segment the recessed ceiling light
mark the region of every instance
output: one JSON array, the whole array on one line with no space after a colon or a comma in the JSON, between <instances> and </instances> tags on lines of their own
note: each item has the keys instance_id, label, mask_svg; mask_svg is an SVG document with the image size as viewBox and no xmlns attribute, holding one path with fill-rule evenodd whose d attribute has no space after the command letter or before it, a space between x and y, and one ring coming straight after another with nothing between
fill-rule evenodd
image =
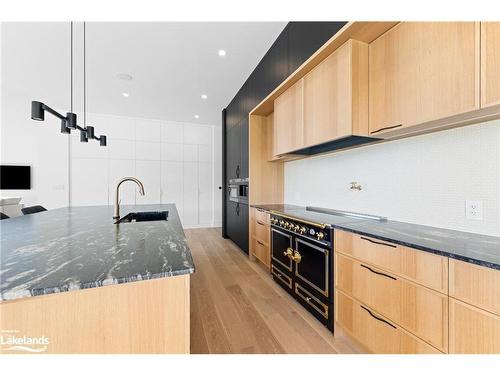
<instances>
[{"instance_id":1,"label":"recessed ceiling light","mask_svg":"<svg viewBox=\"0 0 500 375\"><path fill-rule=\"evenodd\" d=\"M201 98L205 100L206 99L208 98L206 94L202 94L201 97Z\"/></svg>"},{"instance_id":2,"label":"recessed ceiling light","mask_svg":"<svg viewBox=\"0 0 500 375\"><path fill-rule=\"evenodd\" d=\"M226 51L222 49L218 50L218 54L221 58L222 57L226 56Z\"/></svg>"},{"instance_id":3,"label":"recessed ceiling light","mask_svg":"<svg viewBox=\"0 0 500 375\"><path fill-rule=\"evenodd\" d=\"M195 114L197 115L194 115L195 120L196 119L199 119L199 115Z\"/></svg>"},{"instance_id":4,"label":"recessed ceiling light","mask_svg":"<svg viewBox=\"0 0 500 375\"><path fill-rule=\"evenodd\" d=\"M116 76L117 78L123 80L130 81L134 78L130 75L125 73L118 73Z\"/></svg>"},{"instance_id":5,"label":"recessed ceiling light","mask_svg":"<svg viewBox=\"0 0 500 375\"><path fill-rule=\"evenodd\" d=\"M123 97L128 98L129 97L129 93L123 92L122 95Z\"/></svg>"}]
</instances>

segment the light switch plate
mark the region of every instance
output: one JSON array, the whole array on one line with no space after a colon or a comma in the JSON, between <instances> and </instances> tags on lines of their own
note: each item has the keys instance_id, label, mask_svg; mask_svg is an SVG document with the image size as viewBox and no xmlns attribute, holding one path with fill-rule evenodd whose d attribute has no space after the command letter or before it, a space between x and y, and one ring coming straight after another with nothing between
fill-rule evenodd
<instances>
[{"instance_id":1,"label":"light switch plate","mask_svg":"<svg viewBox=\"0 0 500 375\"><path fill-rule=\"evenodd\" d=\"M467 219L476 220L483 220L483 201L475 200L467 200L466 203L466 217Z\"/></svg>"}]
</instances>

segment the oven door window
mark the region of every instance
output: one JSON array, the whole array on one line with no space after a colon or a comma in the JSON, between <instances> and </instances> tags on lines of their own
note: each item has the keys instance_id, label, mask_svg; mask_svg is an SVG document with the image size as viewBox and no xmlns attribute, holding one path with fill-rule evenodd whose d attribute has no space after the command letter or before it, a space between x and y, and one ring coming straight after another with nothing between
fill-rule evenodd
<instances>
[{"instance_id":1,"label":"oven door window","mask_svg":"<svg viewBox=\"0 0 500 375\"><path fill-rule=\"evenodd\" d=\"M292 236L286 233L273 228L272 229L272 260L292 273L292 260L286 255L287 249L292 248Z\"/></svg>"},{"instance_id":2,"label":"oven door window","mask_svg":"<svg viewBox=\"0 0 500 375\"><path fill-rule=\"evenodd\" d=\"M299 238L295 238L295 250L300 254L301 258L300 262L296 264L295 275L300 279L302 284L310 287L317 291L326 297L329 297L329 263L330 265L329 258L330 257L329 250Z\"/></svg>"}]
</instances>

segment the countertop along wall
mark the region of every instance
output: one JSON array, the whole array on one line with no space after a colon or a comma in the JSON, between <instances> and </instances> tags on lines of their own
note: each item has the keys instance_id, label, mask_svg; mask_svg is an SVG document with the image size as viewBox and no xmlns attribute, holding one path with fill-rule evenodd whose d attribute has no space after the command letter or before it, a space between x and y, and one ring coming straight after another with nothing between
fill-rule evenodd
<instances>
[{"instance_id":1,"label":"countertop along wall","mask_svg":"<svg viewBox=\"0 0 500 375\"><path fill-rule=\"evenodd\" d=\"M385 216L393 220L496 236L500 236L500 119L490 122L353 149L285 163L285 203L290 204L318 206ZM483 220L466 219L465 200L483 200ZM363 186L361 191L350 191L350 181L357 181Z\"/></svg>"}]
</instances>

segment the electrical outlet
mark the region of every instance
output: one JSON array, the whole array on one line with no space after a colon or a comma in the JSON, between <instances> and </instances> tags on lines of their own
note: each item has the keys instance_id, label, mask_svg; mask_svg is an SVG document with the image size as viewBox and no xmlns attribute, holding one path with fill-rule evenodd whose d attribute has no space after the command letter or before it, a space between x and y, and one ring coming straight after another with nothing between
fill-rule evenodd
<instances>
[{"instance_id":1,"label":"electrical outlet","mask_svg":"<svg viewBox=\"0 0 500 375\"><path fill-rule=\"evenodd\" d=\"M483 220L483 201L477 201L467 200L466 203L466 217L467 219L476 220Z\"/></svg>"}]
</instances>

